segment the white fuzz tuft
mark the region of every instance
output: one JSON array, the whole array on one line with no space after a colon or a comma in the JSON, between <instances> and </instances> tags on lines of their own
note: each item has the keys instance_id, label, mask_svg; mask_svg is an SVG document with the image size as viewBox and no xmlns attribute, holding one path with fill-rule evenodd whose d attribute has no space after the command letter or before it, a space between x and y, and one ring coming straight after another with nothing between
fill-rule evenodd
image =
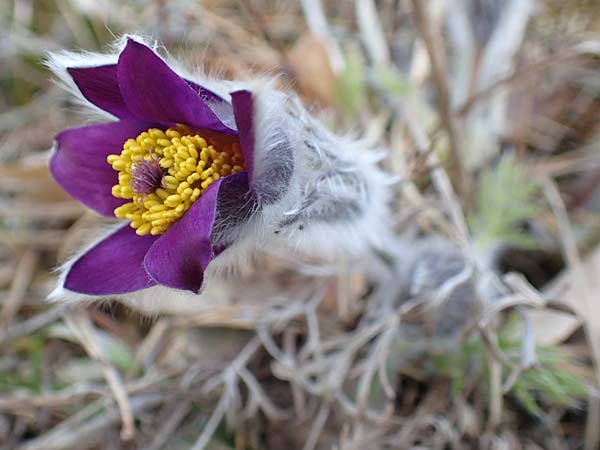
<instances>
[{"instance_id":1,"label":"white fuzz tuft","mask_svg":"<svg viewBox=\"0 0 600 450\"><path fill-rule=\"evenodd\" d=\"M449 240L441 237L431 237L412 243L396 242L401 263L397 270L390 274L387 282L382 284L380 298L385 299L379 306L378 314L385 316L402 304L413 302L420 302L422 307L414 312L409 320L401 327L404 338L409 338L413 343L417 340L427 341L431 344L440 345L451 345L470 329L479 311L479 294L476 273L459 247Z\"/></svg>"},{"instance_id":2,"label":"white fuzz tuft","mask_svg":"<svg viewBox=\"0 0 600 450\"><path fill-rule=\"evenodd\" d=\"M222 267L238 261L246 261L251 247L260 247L276 254L295 253L312 257L337 258L341 256L356 256L373 249L382 249L386 238L390 236L389 201L392 178L378 169L377 164L384 152L370 149L360 142L331 133L308 113L295 96L274 90L269 83L251 87L255 101L255 147L253 181L259 194L257 210L249 222L230 231L236 235L224 240L235 240L236 244L232 246L213 262L214 266Z\"/></svg>"}]
</instances>

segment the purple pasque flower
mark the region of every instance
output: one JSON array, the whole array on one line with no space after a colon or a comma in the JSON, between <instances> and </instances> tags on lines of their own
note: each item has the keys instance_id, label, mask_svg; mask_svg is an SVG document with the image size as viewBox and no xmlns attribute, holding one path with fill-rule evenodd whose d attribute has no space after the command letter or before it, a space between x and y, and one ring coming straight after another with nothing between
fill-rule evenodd
<instances>
[{"instance_id":1,"label":"purple pasque flower","mask_svg":"<svg viewBox=\"0 0 600 450\"><path fill-rule=\"evenodd\" d=\"M207 79L201 76L180 75L148 46L131 37L123 41L118 55L60 53L51 56L48 65L81 102L112 121L59 132L50 164L52 174L68 193L101 214L121 219L122 225L82 253L77 254L62 267L59 285L50 297L77 298L77 293L95 296L122 294L135 291L160 292L163 286L196 293L209 280L253 264L253 256L265 251L291 261L304 255L312 260L331 261L341 256L362 258L373 250L384 249L391 229L389 209L391 179L377 167L384 152L374 151L363 141L334 134L313 117L293 94L276 90L267 79L242 82Z\"/></svg>"},{"instance_id":2,"label":"purple pasque flower","mask_svg":"<svg viewBox=\"0 0 600 450\"><path fill-rule=\"evenodd\" d=\"M230 92L230 100L178 75L148 46L129 37L116 62L101 65L66 67L68 74L86 100L119 120L64 130L57 135L55 149L50 162L50 170L55 179L69 194L102 215L123 219L123 225L114 232L95 244L69 264L63 275L63 289L96 296L126 293L158 285L198 292L202 285L204 272L211 261L230 244L215 228L229 217L249 217L261 195L252 182L254 143L254 98L247 89Z\"/></svg>"}]
</instances>

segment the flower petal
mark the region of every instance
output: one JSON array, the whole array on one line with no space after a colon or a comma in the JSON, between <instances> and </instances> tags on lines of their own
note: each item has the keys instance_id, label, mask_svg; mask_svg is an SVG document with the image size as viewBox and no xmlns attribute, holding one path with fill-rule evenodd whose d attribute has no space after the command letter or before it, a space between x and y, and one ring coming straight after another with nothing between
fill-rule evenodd
<instances>
[{"instance_id":1,"label":"flower petal","mask_svg":"<svg viewBox=\"0 0 600 450\"><path fill-rule=\"evenodd\" d=\"M286 193L294 170L294 164L293 149L286 130L278 126L270 143L261 142L262 159L257 160L255 153L256 148L255 109L253 94L245 89L231 93L232 104L244 158L244 164L248 173L249 182L259 204L264 205L275 203Z\"/></svg>"},{"instance_id":2,"label":"flower petal","mask_svg":"<svg viewBox=\"0 0 600 450\"><path fill-rule=\"evenodd\" d=\"M93 295L105 295L118 294L140 290L156 284L145 271L143 262L146 252L159 237L150 235L138 236L130 226L125 226L100 242L80 257L72 266L67 274L64 287L72 291Z\"/></svg>"},{"instance_id":3,"label":"flower petal","mask_svg":"<svg viewBox=\"0 0 600 450\"><path fill-rule=\"evenodd\" d=\"M171 125L177 123L224 133L235 134L237 132L224 124L203 99L186 80L177 75L165 62L148 47L129 38L125 48L120 55L118 65L118 79L121 92L128 106L138 117Z\"/></svg>"},{"instance_id":4,"label":"flower petal","mask_svg":"<svg viewBox=\"0 0 600 450\"><path fill-rule=\"evenodd\" d=\"M119 87L117 73L117 64L96 67L78 68L71 67L66 69L85 98L95 105L121 119L132 119L137 118L128 108L121 94Z\"/></svg>"},{"instance_id":5,"label":"flower petal","mask_svg":"<svg viewBox=\"0 0 600 450\"><path fill-rule=\"evenodd\" d=\"M254 105L252 93L246 90L242 90L231 93L233 111L235 120L239 134L243 155L245 167L248 173L249 181L251 184L253 172L255 143L254 136Z\"/></svg>"},{"instance_id":6,"label":"flower petal","mask_svg":"<svg viewBox=\"0 0 600 450\"><path fill-rule=\"evenodd\" d=\"M217 180L209 187L180 220L174 223L169 229L149 250L144 261L147 272L157 282L172 288L188 290L198 292L202 285L204 271L213 258L225 247L222 243L215 244L213 233L216 221L228 220L219 213L220 204L228 208L232 203L231 199L235 197L234 203L238 208L248 203L244 201L243 194L249 194L247 174L243 172ZM232 216L233 226L239 224L238 218Z\"/></svg>"},{"instance_id":7,"label":"flower petal","mask_svg":"<svg viewBox=\"0 0 600 450\"><path fill-rule=\"evenodd\" d=\"M56 142L55 150L50 161L50 171L55 179L65 191L89 207L104 215L113 216L114 209L128 201L113 197L111 193L112 186L118 183L118 174L108 163L106 159L109 154L119 154L125 141L129 138L137 136L141 132L151 127L153 123L136 120L123 121L92 125L78 128L67 129L59 133L55 138Z\"/></svg>"}]
</instances>

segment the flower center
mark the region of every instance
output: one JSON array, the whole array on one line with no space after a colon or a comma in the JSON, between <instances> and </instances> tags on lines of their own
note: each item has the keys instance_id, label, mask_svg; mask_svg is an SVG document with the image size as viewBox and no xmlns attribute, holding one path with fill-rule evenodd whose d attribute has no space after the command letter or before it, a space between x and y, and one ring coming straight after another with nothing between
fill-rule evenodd
<instances>
[{"instance_id":1,"label":"flower center","mask_svg":"<svg viewBox=\"0 0 600 450\"><path fill-rule=\"evenodd\" d=\"M143 159L132 166L130 172L132 179L132 185L134 193L139 194L146 195L150 194L159 188L166 188L164 177L165 175L165 170L160 165L160 160L156 158L151 159Z\"/></svg>"},{"instance_id":2,"label":"flower center","mask_svg":"<svg viewBox=\"0 0 600 450\"><path fill-rule=\"evenodd\" d=\"M164 233L170 225L181 217L212 183L220 178L244 170L238 138L204 131L202 136L184 128L162 130L153 128L125 141L121 154L108 155L107 160L118 173L119 184L112 187L112 196L132 200L115 209L115 217L129 220L138 235L151 234L155 235Z\"/></svg>"}]
</instances>

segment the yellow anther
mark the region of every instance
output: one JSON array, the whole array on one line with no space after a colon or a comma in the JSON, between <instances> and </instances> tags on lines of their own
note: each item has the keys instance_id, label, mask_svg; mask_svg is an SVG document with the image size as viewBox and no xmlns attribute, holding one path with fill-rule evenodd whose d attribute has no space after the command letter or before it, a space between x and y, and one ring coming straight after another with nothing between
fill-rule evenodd
<instances>
[{"instance_id":1,"label":"yellow anther","mask_svg":"<svg viewBox=\"0 0 600 450\"><path fill-rule=\"evenodd\" d=\"M139 213L127 213L125 217L127 220L134 221L142 220L142 215Z\"/></svg>"},{"instance_id":2,"label":"yellow anther","mask_svg":"<svg viewBox=\"0 0 600 450\"><path fill-rule=\"evenodd\" d=\"M120 158L117 160L115 160L112 164L113 169L117 171L122 171L126 169L127 167L127 163L121 159Z\"/></svg>"},{"instance_id":3,"label":"yellow anther","mask_svg":"<svg viewBox=\"0 0 600 450\"><path fill-rule=\"evenodd\" d=\"M120 218L125 218L127 214L129 214L133 212L137 207L134 203L127 203L125 204L120 206L115 209L114 212L115 217Z\"/></svg>"},{"instance_id":4,"label":"yellow anther","mask_svg":"<svg viewBox=\"0 0 600 450\"><path fill-rule=\"evenodd\" d=\"M118 176L119 183L124 182L128 183L131 179L131 175L128 173L124 172L120 172Z\"/></svg>"},{"instance_id":5,"label":"yellow anther","mask_svg":"<svg viewBox=\"0 0 600 450\"><path fill-rule=\"evenodd\" d=\"M157 139L166 138L166 137L165 133L161 130L156 128L151 128L153 129L148 130L148 132L153 138Z\"/></svg>"},{"instance_id":6,"label":"yellow anther","mask_svg":"<svg viewBox=\"0 0 600 450\"><path fill-rule=\"evenodd\" d=\"M150 137L146 137L148 138L143 139L142 143L142 147L146 149L148 149L152 148L157 144L156 140L155 140Z\"/></svg>"},{"instance_id":7,"label":"yellow anther","mask_svg":"<svg viewBox=\"0 0 600 450\"><path fill-rule=\"evenodd\" d=\"M134 189L129 186L121 186L120 195L121 199L122 198L128 199L133 198L134 191L132 190Z\"/></svg>"},{"instance_id":8,"label":"yellow anther","mask_svg":"<svg viewBox=\"0 0 600 450\"><path fill-rule=\"evenodd\" d=\"M163 204L158 204L160 205L155 205L150 208L149 211L153 213L155 213L168 210L167 209L167 206Z\"/></svg>"},{"instance_id":9,"label":"yellow anther","mask_svg":"<svg viewBox=\"0 0 600 450\"><path fill-rule=\"evenodd\" d=\"M182 192L181 197L183 201L188 200L191 196L193 192L193 189L191 188L187 188Z\"/></svg>"},{"instance_id":10,"label":"yellow anther","mask_svg":"<svg viewBox=\"0 0 600 450\"><path fill-rule=\"evenodd\" d=\"M201 173L200 177L202 180L206 180L209 177L214 173L214 169L211 167Z\"/></svg>"},{"instance_id":11,"label":"yellow anther","mask_svg":"<svg viewBox=\"0 0 600 450\"><path fill-rule=\"evenodd\" d=\"M162 219L157 219L152 221L152 226L154 227L158 227L164 225L168 225L168 219L160 218Z\"/></svg>"},{"instance_id":12,"label":"yellow anther","mask_svg":"<svg viewBox=\"0 0 600 450\"><path fill-rule=\"evenodd\" d=\"M136 229L136 234L142 236L150 233L152 227L151 223L145 222L147 223L144 223Z\"/></svg>"},{"instance_id":13,"label":"yellow anther","mask_svg":"<svg viewBox=\"0 0 600 450\"><path fill-rule=\"evenodd\" d=\"M189 176L187 178L187 182L190 186L191 185L196 181L200 179L200 173L199 175L196 171Z\"/></svg>"},{"instance_id":14,"label":"yellow anther","mask_svg":"<svg viewBox=\"0 0 600 450\"><path fill-rule=\"evenodd\" d=\"M115 217L128 220L138 235L156 235L164 233L172 223L179 219L215 180L243 170L243 159L237 139L231 136L212 134L204 138L181 126L164 130L152 128L126 140L121 153L107 156L107 161L118 173L118 184L112 187L112 196L132 200L113 210Z\"/></svg>"},{"instance_id":15,"label":"yellow anther","mask_svg":"<svg viewBox=\"0 0 600 450\"><path fill-rule=\"evenodd\" d=\"M155 200L147 200L143 202L143 204L145 208L150 209L155 206L158 205L162 204L161 203Z\"/></svg>"},{"instance_id":16,"label":"yellow anther","mask_svg":"<svg viewBox=\"0 0 600 450\"><path fill-rule=\"evenodd\" d=\"M169 158L170 159L161 159L160 163L161 167L165 168L166 169L171 167L175 164L174 163L173 159Z\"/></svg>"},{"instance_id":17,"label":"yellow anther","mask_svg":"<svg viewBox=\"0 0 600 450\"><path fill-rule=\"evenodd\" d=\"M170 208L176 208L181 202L180 197L178 196L176 197L180 200L168 200L170 199L165 200L165 205L166 205Z\"/></svg>"},{"instance_id":18,"label":"yellow anther","mask_svg":"<svg viewBox=\"0 0 600 450\"><path fill-rule=\"evenodd\" d=\"M158 197L163 200L164 200L169 197L170 193L164 189L160 188L158 188L155 192Z\"/></svg>"}]
</instances>

